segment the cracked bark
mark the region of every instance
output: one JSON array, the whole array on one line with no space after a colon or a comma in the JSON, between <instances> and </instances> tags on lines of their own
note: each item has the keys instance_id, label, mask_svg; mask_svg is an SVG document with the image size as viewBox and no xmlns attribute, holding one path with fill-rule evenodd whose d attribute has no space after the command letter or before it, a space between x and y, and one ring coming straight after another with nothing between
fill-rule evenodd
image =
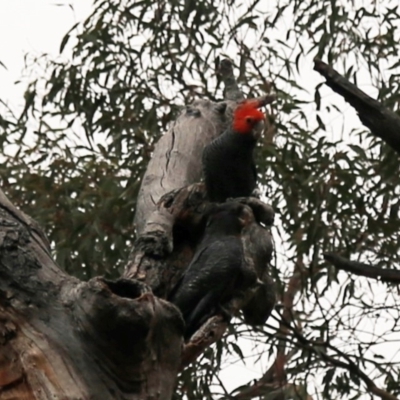
<instances>
[{"instance_id":1,"label":"cracked bark","mask_svg":"<svg viewBox=\"0 0 400 400\"><path fill-rule=\"evenodd\" d=\"M4 194L0 193L0 399L166 399L171 396L180 362L183 327L183 322L177 310L168 303L155 297L145 284L123 279L112 283L97 277L86 283L64 274L55 264L51 257L47 240L42 232L31 219L11 205Z\"/></svg>"}]
</instances>

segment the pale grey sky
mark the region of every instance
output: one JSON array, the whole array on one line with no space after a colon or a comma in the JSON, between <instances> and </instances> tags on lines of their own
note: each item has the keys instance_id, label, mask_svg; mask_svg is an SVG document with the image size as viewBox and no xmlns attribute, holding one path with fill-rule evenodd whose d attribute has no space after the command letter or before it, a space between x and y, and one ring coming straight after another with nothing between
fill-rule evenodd
<instances>
[{"instance_id":1,"label":"pale grey sky","mask_svg":"<svg viewBox=\"0 0 400 400\"><path fill-rule=\"evenodd\" d=\"M24 55L28 53L36 55L47 53L57 57L62 37L72 26L76 22L86 17L90 13L92 0L0 0L0 61L5 64L7 71L0 66L0 98L10 101L12 105L22 104L24 86L13 83L20 78L24 63Z\"/></svg>"}]
</instances>

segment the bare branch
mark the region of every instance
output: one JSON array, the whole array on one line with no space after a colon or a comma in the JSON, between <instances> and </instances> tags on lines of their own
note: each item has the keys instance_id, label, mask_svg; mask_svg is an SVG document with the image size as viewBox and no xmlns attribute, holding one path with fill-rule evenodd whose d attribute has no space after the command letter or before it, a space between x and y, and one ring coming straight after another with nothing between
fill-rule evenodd
<instances>
[{"instance_id":1,"label":"bare branch","mask_svg":"<svg viewBox=\"0 0 400 400\"><path fill-rule=\"evenodd\" d=\"M282 316L282 322L286 327L286 329L290 330L303 348L306 349L319 358L332 365L346 370L358 376L363 381L370 392L383 400L398 400L397 397L376 386L375 382L364 372L357 365L349 356L330 344L310 340L303 336L299 329L293 325ZM339 356L345 359L346 362L327 354L327 349L331 349Z\"/></svg>"},{"instance_id":2,"label":"bare branch","mask_svg":"<svg viewBox=\"0 0 400 400\"><path fill-rule=\"evenodd\" d=\"M313 400L313 397L307 394L304 387L290 383L286 384L282 386L278 386L273 384L269 384L261 382L257 382L256 384L245 388L241 393L236 396L232 397L235 400L250 400L256 397L261 397L266 400L278 400L290 398L301 398L307 400Z\"/></svg>"},{"instance_id":3,"label":"bare branch","mask_svg":"<svg viewBox=\"0 0 400 400\"><path fill-rule=\"evenodd\" d=\"M224 320L222 316L216 315L211 318L201 327L184 347L182 355L181 368L182 369L188 365L196 360L199 355L203 353L204 350L212 344L216 342L221 339L227 327L228 322Z\"/></svg>"},{"instance_id":4,"label":"bare branch","mask_svg":"<svg viewBox=\"0 0 400 400\"><path fill-rule=\"evenodd\" d=\"M218 72L223 82L225 87L224 92L224 96L226 100L239 101L245 98L238 85L234 75L232 63L229 59L222 59L219 65Z\"/></svg>"},{"instance_id":5,"label":"bare branch","mask_svg":"<svg viewBox=\"0 0 400 400\"><path fill-rule=\"evenodd\" d=\"M356 275L363 276L376 279L385 282L400 283L400 270L388 269L383 269L378 267L363 263L349 260L343 257L333 253L324 253L324 259L339 269L356 274Z\"/></svg>"},{"instance_id":6,"label":"bare branch","mask_svg":"<svg viewBox=\"0 0 400 400\"><path fill-rule=\"evenodd\" d=\"M138 237L148 230L148 221L154 219L153 212L157 212L158 203L162 196L172 191L200 181L202 174L202 168L201 157L204 147L224 131L226 126L226 109L235 105L237 103L227 102L214 103L206 100L197 100L185 107L177 119L155 145L154 151L143 178L137 201L135 220L135 226ZM152 231L158 230L157 226L153 224Z\"/></svg>"},{"instance_id":7,"label":"bare branch","mask_svg":"<svg viewBox=\"0 0 400 400\"><path fill-rule=\"evenodd\" d=\"M385 107L379 102L372 98L362 91L355 85L351 83L330 66L318 59L314 59L314 69L326 78L326 84L334 91L344 97L347 102L355 108L362 123L371 130L374 135L382 139L399 154L400 152L400 118L397 114Z\"/></svg>"}]
</instances>

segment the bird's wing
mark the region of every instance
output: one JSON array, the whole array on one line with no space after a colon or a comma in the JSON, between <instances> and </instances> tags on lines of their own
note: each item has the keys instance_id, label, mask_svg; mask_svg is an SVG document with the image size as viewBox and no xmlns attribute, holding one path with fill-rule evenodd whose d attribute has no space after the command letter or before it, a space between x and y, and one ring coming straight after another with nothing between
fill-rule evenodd
<instances>
[{"instance_id":1,"label":"bird's wing","mask_svg":"<svg viewBox=\"0 0 400 400\"><path fill-rule=\"evenodd\" d=\"M180 308L184 316L191 312L207 293L211 290L221 295L236 278L242 267L243 253L240 239L232 237L228 239L224 238L216 238L216 240L204 245L195 255L191 263L174 289L169 299Z\"/></svg>"},{"instance_id":2,"label":"bird's wing","mask_svg":"<svg viewBox=\"0 0 400 400\"><path fill-rule=\"evenodd\" d=\"M168 300L172 302L173 302L176 297L177 293L181 287L183 283L185 276L187 270L186 270L179 279L176 283L171 291L168 296ZM203 253L203 252L207 250L207 247L204 247L194 254L193 258L187 269L194 263L198 262L198 261Z\"/></svg>"}]
</instances>

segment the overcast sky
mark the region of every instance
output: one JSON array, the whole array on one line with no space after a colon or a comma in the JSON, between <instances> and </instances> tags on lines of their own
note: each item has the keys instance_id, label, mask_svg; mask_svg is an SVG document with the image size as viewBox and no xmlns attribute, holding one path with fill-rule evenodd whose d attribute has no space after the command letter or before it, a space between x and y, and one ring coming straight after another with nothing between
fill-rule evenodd
<instances>
[{"instance_id":1,"label":"overcast sky","mask_svg":"<svg viewBox=\"0 0 400 400\"><path fill-rule=\"evenodd\" d=\"M7 69L0 67L0 99L9 100L13 106L22 103L23 85L14 85L15 81L20 78L24 63L24 55L28 53L36 55L43 53L58 55L61 39L74 23L86 17L90 13L92 0L0 0L0 61L5 65Z\"/></svg>"}]
</instances>

